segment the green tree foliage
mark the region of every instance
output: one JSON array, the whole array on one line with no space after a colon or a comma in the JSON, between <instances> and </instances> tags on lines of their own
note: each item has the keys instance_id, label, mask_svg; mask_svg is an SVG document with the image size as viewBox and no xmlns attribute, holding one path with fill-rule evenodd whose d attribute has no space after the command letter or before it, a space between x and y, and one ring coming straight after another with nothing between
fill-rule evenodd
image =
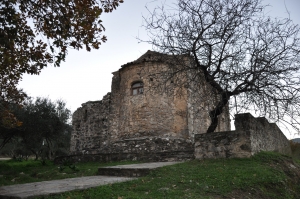
<instances>
[{"instance_id":1,"label":"green tree foliage","mask_svg":"<svg viewBox=\"0 0 300 199\"><path fill-rule=\"evenodd\" d=\"M71 128L67 121L70 119L70 110L67 109L64 101L60 100L53 102L46 98L37 98L34 102L28 99L23 107L16 105L11 108L11 112L15 115L23 122L21 126L14 128L8 128L0 127L1 132L0 134L2 141L0 148L2 148L8 143L14 155L20 154L23 155L33 154L37 157L42 156L50 158L59 150L64 151L68 150L69 146Z\"/></svg>"},{"instance_id":2,"label":"green tree foliage","mask_svg":"<svg viewBox=\"0 0 300 199\"><path fill-rule=\"evenodd\" d=\"M5 112L7 106L7 102L19 103L26 97L25 93L15 87L21 79L24 73L38 75L43 68L49 64L53 64L60 67L60 63L65 60L69 47L73 48L78 50L84 48L89 51L93 48L98 49L101 44L108 39L102 33L105 29L100 18L101 14L105 12L112 12L124 0L2 0L0 6L0 103L0 117L7 119L8 126L12 125L16 123L14 118Z\"/></svg>"}]
</instances>

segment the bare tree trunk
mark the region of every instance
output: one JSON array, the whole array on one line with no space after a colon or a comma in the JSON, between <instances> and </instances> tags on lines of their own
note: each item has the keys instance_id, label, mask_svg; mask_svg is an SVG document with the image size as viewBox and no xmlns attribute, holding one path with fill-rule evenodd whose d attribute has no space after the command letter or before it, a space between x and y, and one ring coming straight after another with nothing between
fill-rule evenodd
<instances>
[{"instance_id":1,"label":"bare tree trunk","mask_svg":"<svg viewBox=\"0 0 300 199\"><path fill-rule=\"evenodd\" d=\"M218 124L218 117L228 103L230 96L234 96L236 112L247 112L254 109L259 116L265 116L273 122L279 122L291 128L300 133L300 86L299 82L300 64L300 27L292 22L289 17L282 19L273 19L264 13L267 7L262 0L179 0L177 6L172 7L172 12L167 11L168 6L159 6L148 12L150 17L145 17L145 27L150 38L146 42L162 53L173 55L190 55L195 61L187 65L179 63L171 64L171 70L165 73L167 77L170 73L170 78L184 71L191 73L193 77L186 84L191 82L195 85L202 86L202 77L204 76L206 82L212 86L220 95L229 94L229 97L222 96L209 112L211 123L206 133L214 132ZM181 82L186 81L182 78Z\"/></svg>"},{"instance_id":2,"label":"bare tree trunk","mask_svg":"<svg viewBox=\"0 0 300 199\"><path fill-rule=\"evenodd\" d=\"M229 101L230 96L225 93L223 93L219 102L215 108L211 111L210 110L209 115L211 119L211 123L207 131L207 133L213 133L217 127L218 125L218 116L222 114L223 112L224 107L226 106Z\"/></svg>"}]
</instances>

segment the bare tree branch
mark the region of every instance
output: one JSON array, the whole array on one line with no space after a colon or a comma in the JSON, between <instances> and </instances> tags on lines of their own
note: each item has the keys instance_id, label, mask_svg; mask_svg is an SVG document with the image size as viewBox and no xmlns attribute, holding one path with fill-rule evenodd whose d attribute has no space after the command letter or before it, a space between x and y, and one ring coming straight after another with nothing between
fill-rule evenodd
<instances>
[{"instance_id":1,"label":"bare tree branch","mask_svg":"<svg viewBox=\"0 0 300 199\"><path fill-rule=\"evenodd\" d=\"M149 34L150 39L145 41L153 45L154 50L167 54L176 55L187 55L191 57L192 61L188 63L184 62L171 66L167 74L171 76L188 71L192 73L193 84L199 84L198 88L201 88L201 77L214 89L218 96L218 101L209 112L211 119L211 125L206 132L213 132L217 125L218 117L229 103L231 107L235 107L237 112L254 111L259 115L266 117L275 122L290 123L291 127L300 132L300 116L299 112L300 108L300 49L299 26L294 24L289 18L279 20L265 16L263 12L266 7L261 0L178 0L176 10L171 12L165 9L165 6L157 7L145 21L145 27ZM185 79L181 84L192 83ZM236 100L231 100L232 96Z\"/></svg>"}]
</instances>

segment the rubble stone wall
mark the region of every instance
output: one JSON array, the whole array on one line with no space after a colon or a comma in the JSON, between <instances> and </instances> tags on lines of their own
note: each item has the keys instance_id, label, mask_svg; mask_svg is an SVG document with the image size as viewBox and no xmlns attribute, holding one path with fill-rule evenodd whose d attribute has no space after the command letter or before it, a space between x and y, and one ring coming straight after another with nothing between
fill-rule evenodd
<instances>
[{"instance_id":1,"label":"rubble stone wall","mask_svg":"<svg viewBox=\"0 0 300 199\"><path fill-rule=\"evenodd\" d=\"M190 74L187 75L194 80L188 82L190 82L188 90L188 124L189 134L192 139L195 136L193 135L206 133L207 130L211 122L209 115L209 113L214 107L218 102L218 95L215 93L213 88L205 82L204 77L201 78L201 76L195 80L195 77ZM223 113L218 117L218 125L215 132L230 131L231 129L230 124L230 120L229 107L227 106L223 109Z\"/></svg>"},{"instance_id":2,"label":"rubble stone wall","mask_svg":"<svg viewBox=\"0 0 300 199\"><path fill-rule=\"evenodd\" d=\"M194 152L193 143L188 140L180 138L151 137L142 137L140 138L136 138L120 140L111 143L110 147L106 147L95 149L93 152L95 153L84 153L86 154L77 153L69 156L65 156L59 157L55 159L55 163L61 163L64 161L80 162L93 161L99 161L103 162L116 161L130 160L135 161L180 161L194 159Z\"/></svg>"},{"instance_id":3,"label":"rubble stone wall","mask_svg":"<svg viewBox=\"0 0 300 199\"><path fill-rule=\"evenodd\" d=\"M199 134L195 135L195 159L218 158L223 158L240 157L238 158L247 157L251 157L251 149L250 136L243 132L235 131L228 131L226 132L219 132L204 134Z\"/></svg>"},{"instance_id":4,"label":"rubble stone wall","mask_svg":"<svg viewBox=\"0 0 300 199\"><path fill-rule=\"evenodd\" d=\"M109 93L100 101L90 101L85 103L79 108L74 112L72 120L73 131L71 137L71 146L70 148L71 154L76 154L95 153L94 151L105 146L109 145L110 140L111 138L109 130L110 122L110 112L111 94Z\"/></svg>"},{"instance_id":5,"label":"rubble stone wall","mask_svg":"<svg viewBox=\"0 0 300 199\"><path fill-rule=\"evenodd\" d=\"M179 99L172 94L163 93L157 90L151 88L151 83L158 80L148 75L154 73L157 68L158 67L150 62L145 62L136 64L135 64L120 70L119 72L114 74L114 79L118 79L118 81L113 81L112 89L114 89L112 93L112 109L114 112L113 124L111 128L112 135L114 140L121 139L148 136L154 136L183 137L188 138L186 113L187 111L186 94ZM138 81L143 82L144 86L144 94L132 95L131 86L133 83ZM164 65L160 63L160 67L164 67Z\"/></svg>"},{"instance_id":6,"label":"rubble stone wall","mask_svg":"<svg viewBox=\"0 0 300 199\"><path fill-rule=\"evenodd\" d=\"M218 132L206 134L201 134L195 135L195 152L194 154L196 159L213 158L247 157L249 157L254 154L261 151L273 151L289 155L291 154L291 150L289 142L285 136L277 126L276 124L270 123L264 118L254 118L251 114L248 113L244 114L240 114L236 115L235 121L236 131Z\"/></svg>"},{"instance_id":7,"label":"rubble stone wall","mask_svg":"<svg viewBox=\"0 0 300 199\"><path fill-rule=\"evenodd\" d=\"M250 135L251 145L251 150L252 154L256 153L260 151L273 151L278 152L284 154L291 154L291 150L289 141L275 123L269 123L266 118L262 117L255 118L249 113L242 114L236 115L235 124L237 131L245 132Z\"/></svg>"},{"instance_id":8,"label":"rubble stone wall","mask_svg":"<svg viewBox=\"0 0 300 199\"><path fill-rule=\"evenodd\" d=\"M136 61L123 65L121 69L113 73L111 92L105 96L101 101L88 102L84 104L73 113L73 132L71 138L71 154L88 156L92 154L104 154L105 158L115 158L106 154L119 154L119 160L123 157L138 158L149 156L149 159L166 160L172 158L177 154L179 159L185 157L188 159L193 156L193 142L194 134L203 133L207 128L210 121L208 116L208 112L212 106L210 103L215 100L216 94L212 92L212 88L200 77L201 84L198 82L199 89L192 84L188 85L181 84L175 81L185 82L189 78L188 73L180 73L178 77L169 80L167 75L170 68L164 59L166 55L156 56L156 52L149 51ZM229 111L226 109L220 120L218 131L226 131L230 130ZM136 82L143 82L144 94L132 95L131 85ZM162 155L163 154L169 154L169 157Z\"/></svg>"}]
</instances>

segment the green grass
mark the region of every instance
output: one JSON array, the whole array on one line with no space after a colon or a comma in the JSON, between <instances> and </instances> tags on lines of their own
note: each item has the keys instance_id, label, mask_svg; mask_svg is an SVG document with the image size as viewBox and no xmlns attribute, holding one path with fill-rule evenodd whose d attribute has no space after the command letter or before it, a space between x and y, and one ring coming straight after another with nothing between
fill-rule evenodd
<instances>
[{"instance_id":1,"label":"green grass","mask_svg":"<svg viewBox=\"0 0 300 199\"><path fill-rule=\"evenodd\" d=\"M103 163L95 162L83 163L79 163L71 165L65 164L67 165L55 165L52 161L48 161L44 164L40 161L30 160L26 161L8 160L6 161L0 161L0 186L25 183L42 181L69 178L85 176L97 175L97 171L98 167L103 166L111 166L121 164L130 164L134 162L125 162Z\"/></svg>"},{"instance_id":2,"label":"green grass","mask_svg":"<svg viewBox=\"0 0 300 199\"><path fill-rule=\"evenodd\" d=\"M185 198L268 198L280 199L300 198L300 170L296 179L296 170L288 169L290 164L297 164L289 157L273 153L267 153L263 152L251 158L239 159L230 159L204 160L200 161L196 160L162 168L152 172L148 176L140 178L136 180L122 183L118 183L85 190L68 192L62 194L39 198L60 199L96 199L119 198L126 199L149 198L157 199L162 198L178 199ZM98 163L77 164L79 171L75 174L77 175L84 170L90 169L90 174L95 174L100 164ZM69 174L63 176L71 175L75 175L71 170ZM56 169L53 173L59 173ZM48 166L51 168L50 162Z\"/></svg>"}]
</instances>

